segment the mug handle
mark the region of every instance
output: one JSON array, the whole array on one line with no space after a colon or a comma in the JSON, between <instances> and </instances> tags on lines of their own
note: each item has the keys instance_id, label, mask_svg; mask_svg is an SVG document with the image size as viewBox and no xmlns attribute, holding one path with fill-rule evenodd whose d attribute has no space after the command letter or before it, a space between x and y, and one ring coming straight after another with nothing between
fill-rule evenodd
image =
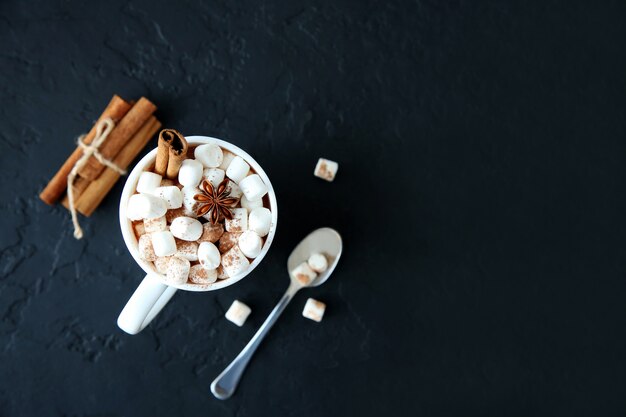
<instances>
[{"instance_id":1,"label":"mug handle","mask_svg":"<svg viewBox=\"0 0 626 417\"><path fill-rule=\"evenodd\" d=\"M156 276L148 274L142 281L125 306L119 316L117 322L118 326L124 331L132 335L136 334L143 330L156 316L168 302L177 290L177 288L163 284Z\"/></svg>"}]
</instances>

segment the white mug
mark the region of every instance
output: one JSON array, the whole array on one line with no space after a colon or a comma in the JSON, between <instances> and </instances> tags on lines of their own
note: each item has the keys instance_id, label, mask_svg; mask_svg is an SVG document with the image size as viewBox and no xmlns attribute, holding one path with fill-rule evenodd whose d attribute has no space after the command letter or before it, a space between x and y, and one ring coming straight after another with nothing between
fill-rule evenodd
<instances>
[{"instance_id":1,"label":"white mug","mask_svg":"<svg viewBox=\"0 0 626 417\"><path fill-rule=\"evenodd\" d=\"M139 176L145 170L153 165L156 157L157 149L153 150L140 160L128 176L120 199L119 216L121 229L124 241L131 255L142 269L146 272L146 276L135 291L120 314L117 323L120 328L130 334L137 334L147 326L162 309L178 289L190 291L212 291L227 287L241 280L253 271L259 264L267 253L275 235L277 222L277 205L275 193L268 177L259 164L243 150L234 145L219 139L203 136L190 136L185 138L190 145L197 145L209 143L216 143L222 148L243 158L261 178L267 186L272 219L270 229L261 252L250 264L248 269L237 275L205 285L187 283L175 286L163 283L163 276L157 272L152 262L145 261L140 258L138 250L138 243L131 222L126 216L127 204L130 196L134 194Z\"/></svg>"}]
</instances>

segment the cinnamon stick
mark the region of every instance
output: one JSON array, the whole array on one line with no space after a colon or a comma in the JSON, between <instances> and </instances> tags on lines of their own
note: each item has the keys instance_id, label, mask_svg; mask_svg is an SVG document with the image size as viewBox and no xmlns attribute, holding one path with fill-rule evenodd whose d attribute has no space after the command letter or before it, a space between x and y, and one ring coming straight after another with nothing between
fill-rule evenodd
<instances>
[{"instance_id":1,"label":"cinnamon stick","mask_svg":"<svg viewBox=\"0 0 626 417\"><path fill-rule=\"evenodd\" d=\"M169 158L169 151L173 137L171 136L164 137L163 130L159 135L157 153L155 163L155 172L163 177L165 176L167 169Z\"/></svg>"},{"instance_id":2,"label":"cinnamon stick","mask_svg":"<svg viewBox=\"0 0 626 417\"><path fill-rule=\"evenodd\" d=\"M65 192L67 188L67 178L70 172L83 153L81 148L77 147L65 162L40 194L40 199L50 205L54 204ZM115 94L97 121L82 141L87 144L92 142L96 133L96 126L99 121L105 118L111 118L116 124L127 114L132 105L117 95Z\"/></svg>"},{"instance_id":3,"label":"cinnamon stick","mask_svg":"<svg viewBox=\"0 0 626 417\"><path fill-rule=\"evenodd\" d=\"M110 160L114 160L118 153L123 149L126 142L137 133L137 131L141 128L156 109L156 106L147 99L142 96L132 107L128 112L115 127L99 149L100 154L106 159ZM79 175L87 180L94 181L104 171L105 167L95 157L91 157L83 168L79 171Z\"/></svg>"},{"instance_id":4,"label":"cinnamon stick","mask_svg":"<svg viewBox=\"0 0 626 417\"><path fill-rule=\"evenodd\" d=\"M92 180L76 201L76 209L85 216L90 216L99 205L114 185L120 176L117 172L107 167L96 180ZM126 169L154 135L161 127L161 123L152 115L148 119L120 151L112 162L121 168Z\"/></svg>"},{"instance_id":5,"label":"cinnamon stick","mask_svg":"<svg viewBox=\"0 0 626 417\"><path fill-rule=\"evenodd\" d=\"M161 131L160 136L164 138L169 145L169 151L166 175L167 179L176 179L181 165L183 161L187 156L188 145L186 139L177 131L173 129L165 129Z\"/></svg>"}]
</instances>

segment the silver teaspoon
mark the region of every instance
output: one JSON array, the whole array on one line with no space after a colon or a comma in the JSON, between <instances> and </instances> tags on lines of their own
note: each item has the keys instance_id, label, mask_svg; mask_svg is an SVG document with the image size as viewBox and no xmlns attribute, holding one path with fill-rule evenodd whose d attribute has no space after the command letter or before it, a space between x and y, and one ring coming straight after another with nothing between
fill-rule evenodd
<instances>
[{"instance_id":1,"label":"silver teaspoon","mask_svg":"<svg viewBox=\"0 0 626 417\"><path fill-rule=\"evenodd\" d=\"M303 262L307 261L310 255L317 252L325 255L328 259L328 269L320 274L309 285L303 285L290 274L291 279L290 284L286 292L250 341L235 359L231 363L211 384L211 392L219 399L227 399L233 394L246 367L259 345L296 293L302 288L318 286L325 282L330 276L337 264L342 252L342 239L338 232L330 228L321 228L314 231L298 244L289 257L287 263L288 271L291 271Z\"/></svg>"}]
</instances>

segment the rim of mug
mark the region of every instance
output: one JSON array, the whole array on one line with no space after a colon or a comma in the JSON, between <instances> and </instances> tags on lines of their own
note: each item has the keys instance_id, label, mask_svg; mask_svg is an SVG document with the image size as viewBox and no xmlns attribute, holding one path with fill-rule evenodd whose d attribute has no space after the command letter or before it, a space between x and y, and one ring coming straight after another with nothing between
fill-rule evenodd
<instances>
[{"instance_id":1,"label":"rim of mug","mask_svg":"<svg viewBox=\"0 0 626 417\"><path fill-rule=\"evenodd\" d=\"M250 274L261 262L269 250L275 235L277 224L277 203L274 189L269 178L258 162L242 149L231 143L214 137L193 135L185 137L189 145L199 145L211 143L217 144L222 148L238 156L242 157L261 178L268 188L268 194L272 218L270 228L260 254L254 258L247 269L239 274L210 284L192 284L188 282L177 285L166 283L163 274L157 272L152 262L145 261L139 257L138 242L133 229L132 221L126 217L127 204L130 196L134 194L139 177L146 167L154 163L156 158L157 148L153 149L140 160L128 175L120 198L119 215L120 225L124 241L128 250L133 258L146 274L157 276L163 284L187 291L198 292L211 291L225 288L238 282Z\"/></svg>"}]
</instances>

